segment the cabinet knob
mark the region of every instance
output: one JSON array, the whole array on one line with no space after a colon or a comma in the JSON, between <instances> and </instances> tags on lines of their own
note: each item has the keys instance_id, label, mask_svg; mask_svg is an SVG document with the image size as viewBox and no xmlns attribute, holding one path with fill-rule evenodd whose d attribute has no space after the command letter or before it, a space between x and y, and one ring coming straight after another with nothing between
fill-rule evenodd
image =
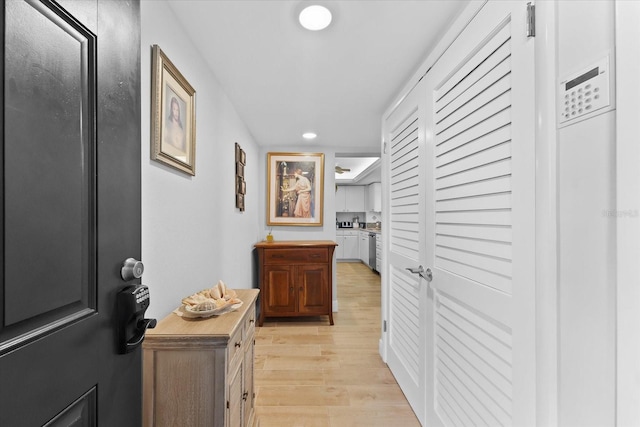
<instances>
[{"instance_id":1,"label":"cabinet knob","mask_svg":"<svg viewBox=\"0 0 640 427\"><path fill-rule=\"evenodd\" d=\"M248 393L249 392L245 391L242 396L242 398L245 402L246 401L248 397Z\"/></svg>"}]
</instances>

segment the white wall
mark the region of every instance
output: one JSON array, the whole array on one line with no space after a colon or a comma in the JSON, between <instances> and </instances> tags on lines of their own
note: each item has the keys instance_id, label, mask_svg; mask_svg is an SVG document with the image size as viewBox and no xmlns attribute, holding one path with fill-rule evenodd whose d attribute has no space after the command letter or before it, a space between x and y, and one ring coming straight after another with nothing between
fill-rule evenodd
<instances>
[{"instance_id":1,"label":"white wall","mask_svg":"<svg viewBox=\"0 0 640 427\"><path fill-rule=\"evenodd\" d=\"M615 425L616 389L615 378L616 318L616 165L615 110L558 130L557 172L558 228L559 385L559 405L558 424L564 426L594 426ZM557 61L559 78L590 64L609 51L614 56L614 1L567 1L557 3Z\"/></svg>"},{"instance_id":2,"label":"white wall","mask_svg":"<svg viewBox=\"0 0 640 427\"><path fill-rule=\"evenodd\" d=\"M143 282L151 288L151 305L147 316L161 318L180 305L181 298L215 284L220 278L233 288L248 288L258 286L252 255L253 244L263 236L259 224L263 216L260 201L263 180L258 165L262 162L258 146L237 113L218 82L177 22L170 7L164 2L143 0L141 4L142 53L142 259L145 265ZM156 43L196 90L196 175L191 177L150 159L151 47ZM247 155L245 178L247 185L246 210L242 213L235 208L235 142L239 143Z\"/></svg>"}]
</instances>

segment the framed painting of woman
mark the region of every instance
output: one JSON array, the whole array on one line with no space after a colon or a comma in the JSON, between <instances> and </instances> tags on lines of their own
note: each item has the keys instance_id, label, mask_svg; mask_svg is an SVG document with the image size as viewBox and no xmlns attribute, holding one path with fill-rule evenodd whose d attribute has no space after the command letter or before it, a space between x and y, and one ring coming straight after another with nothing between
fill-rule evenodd
<instances>
[{"instance_id":1,"label":"framed painting of woman","mask_svg":"<svg viewBox=\"0 0 640 427\"><path fill-rule=\"evenodd\" d=\"M267 180L267 225L323 226L324 153L268 153Z\"/></svg>"},{"instance_id":2,"label":"framed painting of woman","mask_svg":"<svg viewBox=\"0 0 640 427\"><path fill-rule=\"evenodd\" d=\"M151 158L188 174L195 175L195 91L181 73L161 50L158 45L153 45L152 50L152 113Z\"/></svg>"}]
</instances>

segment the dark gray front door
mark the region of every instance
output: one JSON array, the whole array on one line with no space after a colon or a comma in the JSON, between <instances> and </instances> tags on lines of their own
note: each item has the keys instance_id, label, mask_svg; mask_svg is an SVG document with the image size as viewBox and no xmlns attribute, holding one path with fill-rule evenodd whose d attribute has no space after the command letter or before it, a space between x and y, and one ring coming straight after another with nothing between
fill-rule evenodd
<instances>
[{"instance_id":1,"label":"dark gray front door","mask_svg":"<svg viewBox=\"0 0 640 427\"><path fill-rule=\"evenodd\" d=\"M127 284L120 277L121 262L128 257L140 258L140 21L138 1L102 0L5 0L2 9L2 31L4 55L2 120L0 236L0 426L137 426L141 424L141 350L124 355L117 354L116 293Z\"/></svg>"}]
</instances>

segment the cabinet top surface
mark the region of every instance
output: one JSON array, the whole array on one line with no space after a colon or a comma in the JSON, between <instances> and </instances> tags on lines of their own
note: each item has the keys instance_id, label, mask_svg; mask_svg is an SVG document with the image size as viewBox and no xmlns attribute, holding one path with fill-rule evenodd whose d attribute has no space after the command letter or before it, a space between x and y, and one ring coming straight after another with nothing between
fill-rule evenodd
<instances>
[{"instance_id":1,"label":"cabinet top surface","mask_svg":"<svg viewBox=\"0 0 640 427\"><path fill-rule=\"evenodd\" d=\"M257 248L275 248L308 247L320 247L337 246L336 242L329 240L297 240L295 241L279 241L267 242L265 241L256 243L255 246Z\"/></svg>"},{"instance_id":2,"label":"cabinet top surface","mask_svg":"<svg viewBox=\"0 0 640 427\"><path fill-rule=\"evenodd\" d=\"M221 338L224 342L230 337L241 324L245 314L249 309L253 307L259 293L259 289L237 289L238 298L242 300L244 304L238 309L219 316L214 316L207 318L188 319L171 313L166 317L158 322L156 328L147 330L143 346L149 346L156 342L159 342L176 338L188 336L194 338Z\"/></svg>"}]
</instances>

